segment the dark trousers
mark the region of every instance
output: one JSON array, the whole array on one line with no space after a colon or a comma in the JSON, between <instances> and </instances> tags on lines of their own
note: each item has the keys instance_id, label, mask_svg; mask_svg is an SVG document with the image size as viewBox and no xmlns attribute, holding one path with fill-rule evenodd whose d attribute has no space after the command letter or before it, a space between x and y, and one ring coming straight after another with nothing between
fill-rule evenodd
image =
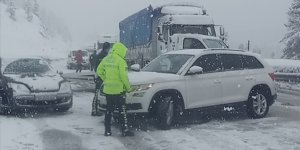
<instances>
[{"instance_id":1,"label":"dark trousers","mask_svg":"<svg viewBox=\"0 0 300 150\"><path fill-rule=\"evenodd\" d=\"M118 117L119 121L121 124L121 128L122 132L124 132L128 131L128 127L127 114L126 110L125 95L123 94L119 94L117 95L106 95L106 99L107 103L105 117L105 131L111 132L111 119L114 111L117 106L118 110Z\"/></svg>"},{"instance_id":2,"label":"dark trousers","mask_svg":"<svg viewBox=\"0 0 300 150\"><path fill-rule=\"evenodd\" d=\"M76 72L81 72L82 70L82 64L80 63L77 64Z\"/></svg>"},{"instance_id":3,"label":"dark trousers","mask_svg":"<svg viewBox=\"0 0 300 150\"><path fill-rule=\"evenodd\" d=\"M95 69L94 65L90 65L90 71L96 71L93 69Z\"/></svg>"},{"instance_id":4,"label":"dark trousers","mask_svg":"<svg viewBox=\"0 0 300 150\"><path fill-rule=\"evenodd\" d=\"M103 82L100 78L96 78L95 81L95 95L93 99L92 106L92 113L96 114L100 113L98 109L99 102L98 100L98 96L100 89L101 86Z\"/></svg>"}]
</instances>

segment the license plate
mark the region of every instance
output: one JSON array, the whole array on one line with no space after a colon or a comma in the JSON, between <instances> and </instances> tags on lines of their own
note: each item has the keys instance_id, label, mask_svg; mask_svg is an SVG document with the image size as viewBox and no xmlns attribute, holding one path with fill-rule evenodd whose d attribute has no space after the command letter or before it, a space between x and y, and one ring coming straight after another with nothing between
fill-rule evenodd
<instances>
[{"instance_id":1,"label":"license plate","mask_svg":"<svg viewBox=\"0 0 300 150\"><path fill-rule=\"evenodd\" d=\"M56 100L56 96L54 95L36 95L35 98L36 101L47 101Z\"/></svg>"}]
</instances>

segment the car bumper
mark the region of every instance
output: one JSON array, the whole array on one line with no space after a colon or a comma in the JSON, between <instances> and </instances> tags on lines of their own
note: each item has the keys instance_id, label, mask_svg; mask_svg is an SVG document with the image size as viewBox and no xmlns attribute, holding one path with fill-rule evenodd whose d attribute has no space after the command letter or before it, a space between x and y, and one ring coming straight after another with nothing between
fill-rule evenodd
<instances>
[{"instance_id":1,"label":"car bumper","mask_svg":"<svg viewBox=\"0 0 300 150\"><path fill-rule=\"evenodd\" d=\"M272 95L272 98L270 102L270 107L273 103L274 105L274 103L277 98L277 94L273 94L275 95Z\"/></svg>"},{"instance_id":2,"label":"car bumper","mask_svg":"<svg viewBox=\"0 0 300 150\"><path fill-rule=\"evenodd\" d=\"M145 114L148 113L148 109L150 101L147 101L145 96L143 97L138 97L132 96L135 94L133 93L129 93L131 94L127 94L126 99L126 105L127 113L141 114ZM99 94L98 99L100 103L99 106L99 110L104 112L105 110L106 112L106 97L104 95L100 95Z\"/></svg>"},{"instance_id":3,"label":"car bumper","mask_svg":"<svg viewBox=\"0 0 300 150\"><path fill-rule=\"evenodd\" d=\"M1 107L4 108L10 108L14 109L25 108L29 109L31 108L35 109L36 108L61 108L72 107L73 103L73 97L71 93L67 93L69 94L65 94L45 95L24 95L14 96L12 100L8 105L2 105L2 103L0 103Z\"/></svg>"}]
</instances>

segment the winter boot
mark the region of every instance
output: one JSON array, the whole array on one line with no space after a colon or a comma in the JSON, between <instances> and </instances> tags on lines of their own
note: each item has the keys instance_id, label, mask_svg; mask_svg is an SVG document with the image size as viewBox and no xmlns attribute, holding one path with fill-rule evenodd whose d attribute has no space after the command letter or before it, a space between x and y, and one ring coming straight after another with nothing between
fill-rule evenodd
<instances>
[{"instance_id":1,"label":"winter boot","mask_svg":"<svg viewBox=\"0 0 300 150\"><path fill-rule=\"evenodd\" d=\"M95 93L95 95L93 99L92 105L92 109L91 116L102 116L102 114L103 113L99 112L98 108L97 108L99 104L98 105L98 100L97 99L98 95L97 94L98 90L96 90Z\"/></svg>"},{"instance_id":2,"label":"winter boot","mask_svg":"<svg viewBox=\"0 0 300 150\"><path fill-rule=\"evenodd\" d=\"M104 136L111 136L112 135L111 132L112 131L106 130L104 134Z\"/></svg>"}]
</instances>

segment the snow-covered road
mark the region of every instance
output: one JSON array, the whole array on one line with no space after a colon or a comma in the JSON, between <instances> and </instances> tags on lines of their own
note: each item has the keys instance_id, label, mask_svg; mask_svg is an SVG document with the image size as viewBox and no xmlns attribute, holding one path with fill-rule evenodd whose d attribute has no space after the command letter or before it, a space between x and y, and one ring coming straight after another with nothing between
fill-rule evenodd
<instances>
[{"instance_id":1,"label":"snow-covered road","mask_svg":"<svg viewBox=\"0 0 300 150\"><path fill-rule=\"evenodd\" d=\"M94 117L90 116L90 111L93 94L86 92L79 92L74 94L74 106L69 112L65 113L43 112L36 114L29 115L28 117L20 118L12 116L0 116L0 150L78 150L119 150L123 149L134 150L176 150L223 149L251 150L266 149L278 150L287 149L296 150L300 149L300 108L299 97L294 97L290 95L280 94L277 102L271 107L269 115L265 118L256 120L248 119L245 114L234 115L234 117L226 115L216 116L212 119L204 120L196 115L191 118L188 118L179 125L167 131L157 130L151 121L139 120L141 122L146 123L141 129L136 131L136 136L132 137L121 137L120 132L117 127L113 127L113 136L107 137L102 136L104 132L103 117ZM136 125L132 128L137 129Z\"/></svg>"}]
</instances>

